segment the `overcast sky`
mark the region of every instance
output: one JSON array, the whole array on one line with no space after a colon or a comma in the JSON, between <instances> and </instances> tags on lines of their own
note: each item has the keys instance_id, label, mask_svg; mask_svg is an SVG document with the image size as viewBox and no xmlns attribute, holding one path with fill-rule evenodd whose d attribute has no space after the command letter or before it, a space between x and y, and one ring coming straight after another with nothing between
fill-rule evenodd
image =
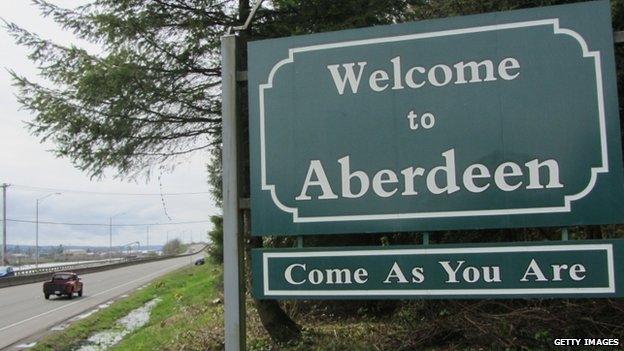
<instances>
[{"instance_id":1,"label":"overcast sky","mask_svg":"<svg viewBox=\"0 0 624 351\"><path fill-rule=\"evenodd\" d=\"M62 194L51 196L40 202L39 221L82 223L108 223L110 216L115 216L113 223L121 224L178 222L204 220L219 212L209 194L174 196L164 196L164 206L160 196L118 196L69 192L63 189L72 190L109 193L161 193L157 176L149 181L142 179L137 182L124 182L110 178L94 181L73 167L69 159L57 159L49 150L53 145L40 144L39 140L28 132L23 122L31 119L29 113L20 109L15 97L16 89L12 87L7 68L30 77L36 77L34 65L26 57L28 52L24 48L16 46L4 28L0 31L0 44L2 51L0 58L0 125L0 183L16 184L7 191L7 218L14 219L34 220L36 199L57 191L51 190L31 189L26 187L58 188ZM76 42L70 33L63 32L51 19L41 18L36 7L27 0L0 1L0 17L55 41L65 44ZM171 173L161 175L162 193L209 192L206 177L207 152L196 152L189 157ZM39 224L39 245L87 245L108 246L108 226L74 226ZM196 241L205 239L209 223L189 225L150 226L150 244L163 244L167 236L171 238L180 237L185 242L192 238ZM22 245L35 244L35 224L8 222L8 243ZM145 244L147 227L114 227L113 245L120 245L135 241ZM74 0L56 0L52 2L64 7L73 7L81 2Z\"/></svg>"}]
</instances>

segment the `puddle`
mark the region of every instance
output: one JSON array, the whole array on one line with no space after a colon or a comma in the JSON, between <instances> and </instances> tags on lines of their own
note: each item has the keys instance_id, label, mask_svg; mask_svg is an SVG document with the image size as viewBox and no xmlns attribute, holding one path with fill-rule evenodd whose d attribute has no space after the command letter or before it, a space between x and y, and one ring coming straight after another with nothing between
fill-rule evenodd
<instances>
[{"instance_id":1,"label":"puddle","mask_svg":"<svg viewBox=\"0 0 624 351\"><path fill-rule=\"evenodd\" d=\"M77 351L96 351L105 350L121 341L127 333L124 329L119 331L106 331L97 333L91 336L88 340L88 344L81 347Z\"/></svg>"},{"instance_id":2,"label":"puddle","mask_svg":"<svg viewBox=\"0 0 624 351\"><path fill-rule=\"evenodd\" d=\"M160 299L153 299L140 308L134 310L130 313L124 317L117 321L122 325L126 330L133 331L143 326L149 322L150 314L151 310L157 303L161 301Z\"/></svg>"},{"instance_id":3,"label":"puddle","mask_svg":"<svg viewBox=\"0 0 624 351\"><path fill-rule=\"evenodd\" d=\"M148 323L150 316L151 309L162 300L157 298L150 301L143 306L132 311L127 315L119 319L115 328L96 333L90 336L83 346L76 350L78 351L103 351L116 344L123 339L123 337Z\"/></svg>"},{"instance_id":4,"label":"puddle","mask_svg":"<svg viewBox=\"0 0 624 351\"><path fill-rule=\"evenodd\" d=\"M104 309L110 306L113 302L112 300L110 301L109 301L103 304L100 304L98 307L98 309Z\"/></svg>"},{"instance_id":5,"label":"puddle","mask_svg":"<svg viewBox=\"0 0 624 351\"><path fill-rule=\"evenodd\" d=\"M62 324L55 326L49 329L52 331L61 331L66 329L69 325L68 323L66 324Z\"/></svg>"},{"instance_id":6,"label":"puddle","mask_svg":"<svg viewBox=\"0 0 624 351\"><path fill-rule=\"evenodd\" d=\"M92 315L100 310L102 308L97 308L90 311L79 315L71 319L71 321L75 321L84 319Z\"/></svg>"},{"instance_id":7,"label":"puddle","mask_svg":"<svg viewBox=\"0 0 624 351\"><path fill-rule=\"evenodd\" d=\"M31 348L35 346L36 346L37 342L32 342L32 343L16 345L15 348L18 350L23 350Z\"/></svg>"}]
</instances>

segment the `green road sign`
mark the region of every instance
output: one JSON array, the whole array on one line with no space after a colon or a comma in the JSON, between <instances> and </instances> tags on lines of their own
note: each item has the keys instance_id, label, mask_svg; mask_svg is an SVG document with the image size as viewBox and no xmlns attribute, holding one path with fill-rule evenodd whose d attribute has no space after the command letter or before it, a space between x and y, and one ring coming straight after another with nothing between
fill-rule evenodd
<instances>
[{"instance_id":1,"label":"green road sign","mask_svg":"<svg viewBox=\"0 0 624 351\"><path fill-rule=\"evenodd\" d=\"M507 227L550 226L623 222L623 182L613 44L609 1L596 2L445 19L253 42L249 44L249 73L252 231L254 235L385 232Z\"/></svg>"},{"instance_id":2,"label":"green road sign","mask_svg":"<svg viewBox=\"0 0 624 351\"><path fill-rule=\"evenodd\" d=\"M253 292L255 297L273 299L347 299L462 298L565 297L624 297L622 280L624 267L615 263L621 262L624 246L624 240L602 241L556 242L523 243L471 246L452 246L442 245L413 247L357 248L329 249L253 249Z\"/></svg>"}]
</instances>

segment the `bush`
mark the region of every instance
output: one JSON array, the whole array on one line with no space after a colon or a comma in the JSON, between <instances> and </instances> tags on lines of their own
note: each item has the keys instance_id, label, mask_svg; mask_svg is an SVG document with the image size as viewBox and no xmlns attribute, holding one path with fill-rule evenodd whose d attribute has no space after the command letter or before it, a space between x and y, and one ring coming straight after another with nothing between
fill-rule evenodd
<instances>
[{"instance_id":1,"label":"bush","mask_svg":"<svg viewBox=\"0 0 624 351\"><path fill-rule=\"evenodd\" d=\"M209 231L208 235L211 243L208 249L209 256L214 263L221 264L223 263L223 216L211 216L211 221L213 225L213 229Z\"/></svg>"},{"instance_id":2,"label":"bush","mask_svg":"<svg viewBox=\"0 0 624 351\"><path fill-rule=\"evenodd\" d=\"M185 247L182 244L180 240L176 238L177 239L174 239L169 241L164 245L162 250L164 255L175 255L183 253L185 251Z\"/></svg>"}]
</instances>

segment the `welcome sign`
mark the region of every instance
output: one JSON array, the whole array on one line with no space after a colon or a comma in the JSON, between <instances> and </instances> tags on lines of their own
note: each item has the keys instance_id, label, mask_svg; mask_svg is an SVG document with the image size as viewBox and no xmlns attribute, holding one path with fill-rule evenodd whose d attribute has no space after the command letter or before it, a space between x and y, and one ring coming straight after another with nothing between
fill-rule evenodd
<instances>
[{"instance_id":1,"label":"welcome sign","mask_svg":"<svg viewBox=\"0 0 624 351\"><path fill-rule=\"evenodd\" d=\"M364 298L369 299L392 298L421 298L526 297L530 296L551 297L619 297L623 295L621 277L624 272L624 267L615 263L621 261L623 240L605 240L601 241L550 242L530 243L510 243L494 245L438 245L427 247L346 248L326 249L319 248L299 249L254 249L252 253L253 265L253 290L255 298L300 299L318 298L337 299Z\"/></svg>"},{"instance_id":2,"label":"welcome sign","mask_svg":"<svg viewBox=\"0 0 624 351\"><path fill-rule=\"evenodd\" d=\"M623 179L610 6L608 0L587 3L411 23L255 42L249 43L249 72L252 235L382 232L594 224L623 222Z\"/></svg>"}]
</instances>

